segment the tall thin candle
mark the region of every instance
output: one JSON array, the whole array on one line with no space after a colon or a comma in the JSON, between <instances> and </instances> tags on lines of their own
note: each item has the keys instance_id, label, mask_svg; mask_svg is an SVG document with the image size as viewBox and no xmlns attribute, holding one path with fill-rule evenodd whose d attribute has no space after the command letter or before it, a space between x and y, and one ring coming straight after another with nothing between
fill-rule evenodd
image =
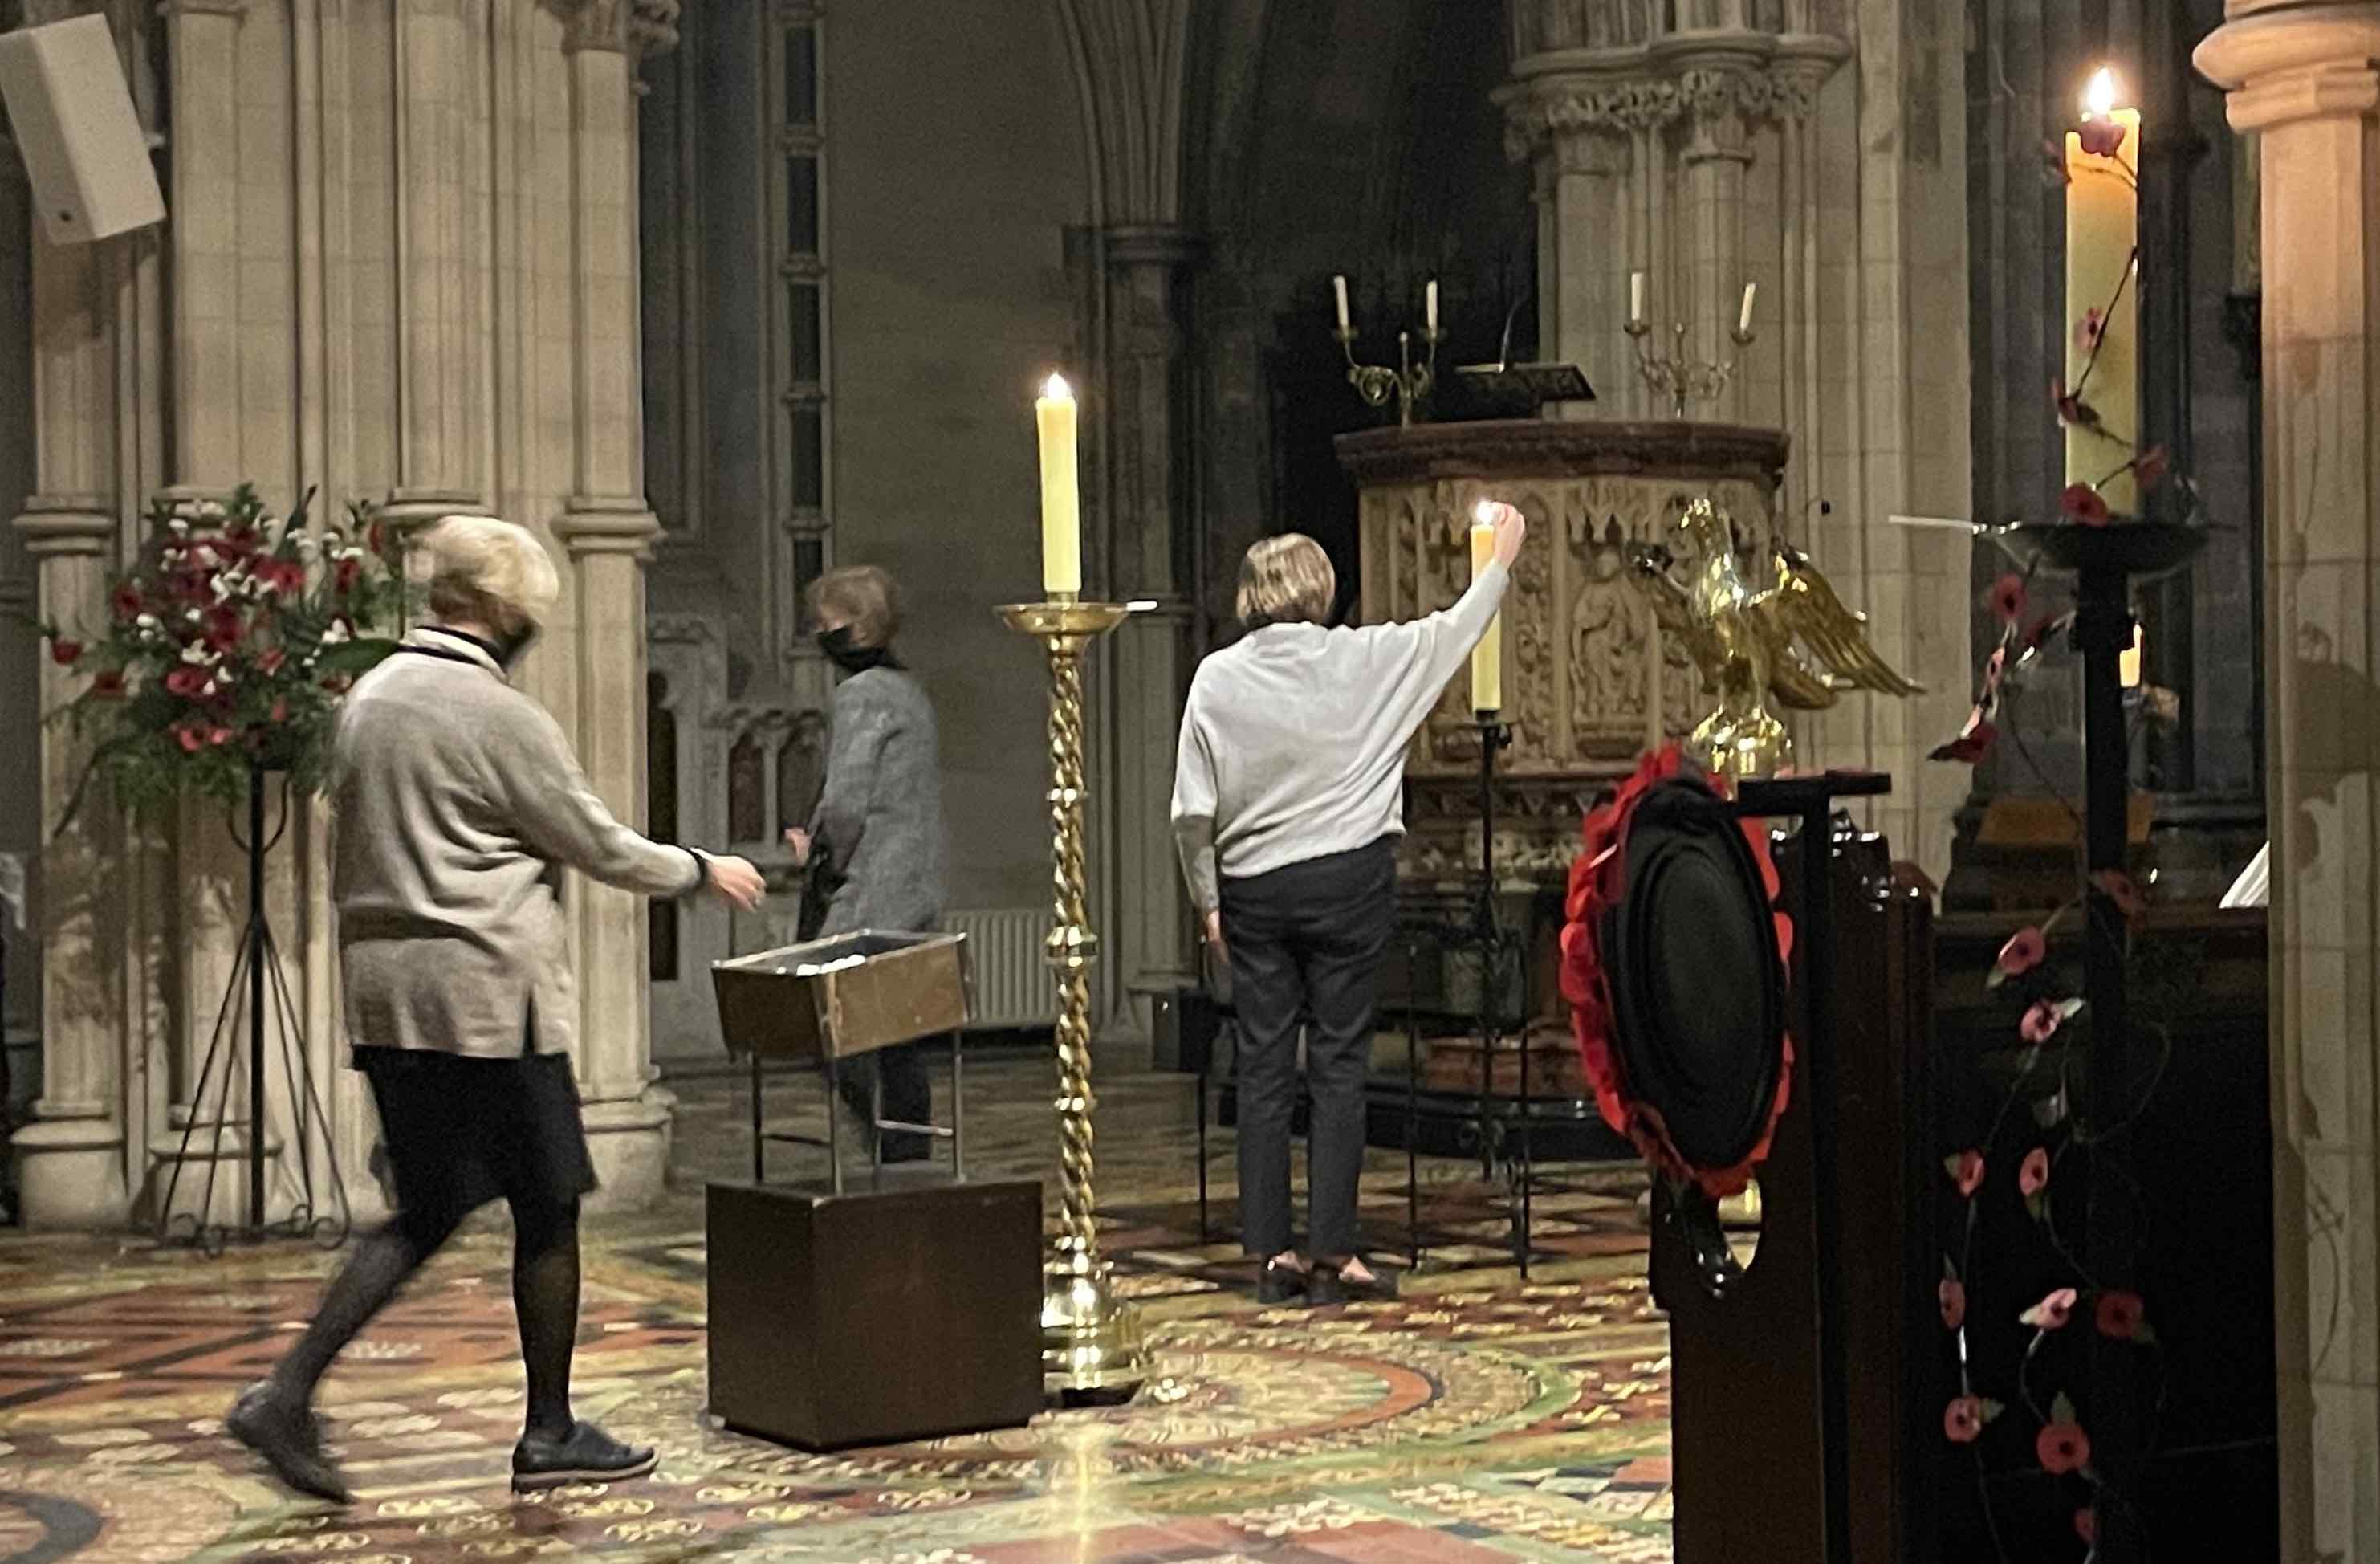
<instances>
[{"instance_id":1,"label":"tall thin candle","mask_svg":"<svg viewBox=\"0 0 2380 1564\"><path fill-rule=\"evenodd\" d=\"M1077 433L1077 406L1067 382L1061 375L1051 374L1036 404L1041 472L1043 588L1051 598L1078 596L1082 588Z\"/></svg>"},{"instance_id":2,"label":"tall thin candle","mask_svg":"<svg viewBox=\"0 0 2380 1564\"><path fill-rule=\"evenodd\" d=\"M1501 616L1499 612L1472 653L1471 673L1475 712L1498 712L1502 709L1501 673ZM1482 500L1475 509L1469 533L1473 580L1476 580L1493 560L1495 552L1494 502Z\"/></svg>"},{"instance_id":3,"label":"tall thin candle","mask_svg":"<svg viewBox=\"0 0 2380 1564\"><path fill-rule=\"evenodd\" d=\"M2129 443L2140 437L2138 371L2138 278L2131 274L2138 244L2138 189L2142 117L2137 110L2116 107L2117 87L2112 71L2102 70L2093 79L2086 100L2085 124L2111 123L2120 133L2111 154L2085 152L2083 135L2070 132L2065 139L2067 186L2066 315L2072 332L2067 385L2098 414L2099 433L2075 424L2066 429L2066 483L2097 483L2126 463ZM2100 493L2110 509L2120 516L2138 512L2138 487L2130 472L2107 481ZM2096 359L2093 360L2093 330L2086 324L2093 311L2104 312L2096 324Z\"/></svg>"}]
</instances>

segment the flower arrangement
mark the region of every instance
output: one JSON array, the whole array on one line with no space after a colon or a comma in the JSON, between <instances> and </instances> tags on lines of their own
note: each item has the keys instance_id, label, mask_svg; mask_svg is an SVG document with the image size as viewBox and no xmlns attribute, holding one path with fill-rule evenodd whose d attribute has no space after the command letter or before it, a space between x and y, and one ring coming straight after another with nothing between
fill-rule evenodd
<instances>
[{"instance_id":1,"label":"flower arrangement","mask_svg":"<svg viewBox=\"0 0 2380 1564\"><path fill-rule=\"evenodd\" d=\"M95 778L108 779L120 804L138 811L188 792L230 802L244 797L255 769L282 770L301 791L318 788L337 703L355 678L392 651L407 608L407 592L396 540L361 507L351 507L351 526L309 531L305 504L277 527L252 486L243 484L225 502L188 499L156 505L138 559L111 585L107 622L100 629L41 626L52 662L85 676L88 683L52 719L70 722L98 739L56 829L72 823Z\"/></svg>"}]
</instances>

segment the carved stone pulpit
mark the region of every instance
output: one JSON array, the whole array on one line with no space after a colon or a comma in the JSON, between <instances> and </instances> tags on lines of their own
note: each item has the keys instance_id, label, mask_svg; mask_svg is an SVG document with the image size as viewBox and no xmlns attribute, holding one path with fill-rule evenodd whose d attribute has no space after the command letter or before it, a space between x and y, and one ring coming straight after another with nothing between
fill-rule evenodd
<instances>
[{"instance_id":1,"label":"carved stone pulpit","mask_svg":"<svg viewBox=\"0 0 2380 1564\"><path fill-rule=\"evenodd\" d=\"M1691 731L1713 702L1683 648L1665 643L1647 604L1624 578L1633 547L1665 541L1685 500L1706 495L1735 519L1746 555L1764 558L1789 442L1781 431L1709 423L1514 420L1377 429L1339 437L1339 456L1360 490L1361 617L1368 624L1418 617L1452 604L1470 580L1466 531L1472 504L1485 496L1515 505L1530 529L1505 605L1506 710L1514 740L1499 764L1497 869L1505 886L1560 888L1576 849L1581 812L1603 784L1629 773L1643 751ZM1453 680L1423 727L1409 763L1404 878L1415 888L1457 886L1477 875L1477 740L1467 673Z\"/></svg>"}]
</instances>

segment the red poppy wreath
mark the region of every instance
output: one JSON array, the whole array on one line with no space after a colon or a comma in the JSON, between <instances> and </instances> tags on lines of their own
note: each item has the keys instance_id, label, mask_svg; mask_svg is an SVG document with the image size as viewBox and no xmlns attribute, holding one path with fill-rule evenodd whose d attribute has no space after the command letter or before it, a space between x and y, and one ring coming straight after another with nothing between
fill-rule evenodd
<instances>
[{"instance_id":1,"label":"red poppy wreath","mask_svg":"<svg viewBox=\"0 0 2380 1564\"><path fill-rule=\"evenodd\" d=\"M1586 1072L1603 1118L1665 1176L1697 1186L1715 1201L1742 1191L1764 1159L1789 1099L1793 1052L1784 1012L1792 925L1776 905L1780 885L1761 824L1736 818L1721 788L1671 746L1644 759L1634 775L1584 819L1584 850L1570 871L1560 979Z\"/></svg>"}]
</instances>

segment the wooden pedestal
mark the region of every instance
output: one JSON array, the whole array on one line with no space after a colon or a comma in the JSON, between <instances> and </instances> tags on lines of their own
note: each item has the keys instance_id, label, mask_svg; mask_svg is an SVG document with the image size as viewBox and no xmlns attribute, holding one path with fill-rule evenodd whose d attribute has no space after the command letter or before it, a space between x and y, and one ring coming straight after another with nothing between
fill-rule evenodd
<instances>
[{"instance_id":1,"label":"wooden pedestal","mask_svg":"<svg viewBox=\"0 0 2380 1564\"><path fill-rule=\"evenodd\" d=\"M814 1189L713 1183L708 1192L710 1411L737 1431L810 1449L845 1448L1021 1425L1041 1410L1041 1218L1038 1183L1005 1180L833 1195Z\"/></svg>"}]
</instances>

